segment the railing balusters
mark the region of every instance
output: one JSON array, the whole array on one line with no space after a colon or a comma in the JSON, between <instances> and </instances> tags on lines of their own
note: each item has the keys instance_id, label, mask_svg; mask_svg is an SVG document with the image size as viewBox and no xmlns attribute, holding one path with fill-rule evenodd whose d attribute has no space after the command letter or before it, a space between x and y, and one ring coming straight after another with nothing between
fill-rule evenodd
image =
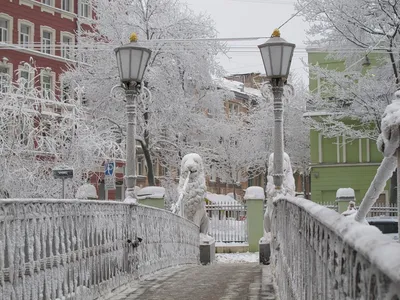
<instances>
[{"instance_id":1,"label":"railing balusters","mask_svg":"<svg viewBox=\"0 0 400 300\"><path fill-rule=\"evenodd\" d=\"M0 299L19 299L40 300L61 298L79 300L95 299L101 295L122 284L131 282L135 277L148 274L162 268L189 263L199 263L199 228L194 224L178 216L164 210L113 202L97 201L13 200L0 200ZM127 242L128 238L133 241L138 237L144 238L142 244L135 249Z\"/></svg>"},{"instance_id":2,"label":"railing balusters","mask_svg":"<svg viewBox=\"0 0 400 300\"><path fill-rule=\"evenodd\" d=\"M225 242L229 243L234 242L240 242L244 243L248 242L247 225L247 214L246 207L244 204L233 202L221 202L219 203L207 204L206 207L207 214L210 216L210 221L209 234L218 242Z\"/></svg>"},{"instance_id":3,"label":"railing balusters","mask_svg":"<svg viewBox=\"0 0 400 300\"><path fill-rule=\"evenodd\" d=\"M276 281L280 298L289 300L342 299L400 299L400 275L397 271L399 266L400 256L400 244L388 241L377 228L360 224L308 200L290 197L282 198L275 201L272 219L272 227L273 241L272 245L273 255L271 260L274 265L276 273ZM386 210L386 206L381 206L377 208ZM377 253L383 252L381 256Z\"/></svg>"}]
</instances>

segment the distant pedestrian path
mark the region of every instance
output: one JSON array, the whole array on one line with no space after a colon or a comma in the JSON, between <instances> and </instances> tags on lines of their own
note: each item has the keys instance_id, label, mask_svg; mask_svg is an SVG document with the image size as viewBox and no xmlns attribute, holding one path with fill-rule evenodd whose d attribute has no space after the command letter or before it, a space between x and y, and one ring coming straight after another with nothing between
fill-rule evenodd
<instances>
[{"instance_id":1,"label":"distant pedestrian path","mask_svg":"<svg viewBox=\"0 0 400 300\"><path fill-rule=\"evenodd\" d=\"M237 300L276 299L272 282L272 276L270 266L264 266L257 263L216 263L216 264L205 266L184 266L159 272L151 277L132 284L105 298L108 300L123 300L127 299L132 300L136 299L141 300Z\"/></svg>"}]
</instances>

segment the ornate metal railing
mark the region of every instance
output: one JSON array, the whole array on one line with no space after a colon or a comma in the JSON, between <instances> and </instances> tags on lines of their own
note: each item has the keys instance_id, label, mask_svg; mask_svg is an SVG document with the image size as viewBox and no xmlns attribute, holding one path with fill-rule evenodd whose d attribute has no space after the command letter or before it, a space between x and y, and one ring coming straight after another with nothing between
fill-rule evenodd
<instances>
[{"instance_id":1,"label":"ornate metal railing","mask_svg":"<svg viewBox=\"0 0 400 300\"><path fill-rule=\"evenodd\" d=\"M206 205L206 210L209 217L210 218L209 235L213 237L216 242L225 242L232 243L230 242L248 243L247 216L247 206L239 203L225 202L220 203Z\"/></svg>"},{"instance_id":2,"label":"ornate metal railing","mask_svg":"<svg viewBox=\"0 0 400 300\"><path fill-rule=\"evenodd\" d=\"M275 266L276 278L280 299L295 300L307 299L313 300L324 299L357 299L376 300L381 299L400 300L400 244L385 236L375 227L361 224L343 216L334 211L302 198L283 197L274 201L274 209L272 219L272 228L273 238L272 245L273 257L272 262Z\"/></svg>"},{"instance_id":3,"label":"ornate metal railing","mask_svg":"<svg viewBox=\"0 0 400 300\"><path fill-rule=\"evenodd\" d=\"M149 207L102 201L12 200L0 200L0 299L95 299L110 292L115 288L127 283L141 276L163 268L182 264L199 263L199 228L194 224L166 211ZM140 237L143 241L137 246Z\"/></svg>"}]
</instances>

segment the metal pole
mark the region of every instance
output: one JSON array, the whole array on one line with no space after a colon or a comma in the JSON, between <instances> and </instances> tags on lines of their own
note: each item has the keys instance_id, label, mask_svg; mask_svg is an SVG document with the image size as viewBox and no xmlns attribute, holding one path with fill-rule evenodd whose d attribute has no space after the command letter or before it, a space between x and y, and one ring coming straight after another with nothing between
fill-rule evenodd
<instances>
[{"instance_id":1,"label":"metal pole","mask_svg":"<svg viewBox=\"0 0 400 300\"><path fill-rule=\"evenodd\" d=\"M66 179L62 178L62 196L61 194L62 199L65 199L65 180Z\"/></svg>"},{"instance_id":2,"label":"metal pole","mask_svg":"<svg viewBox=\"0 0 400 300\"><path fill-rule=\"evenodd\" d=\"M135 196L134 190L136 183L136 126L137 122L136 117L136 98L138 94L138 90L136 85L131 87L126 90L127 102L126 101L127 119L127 128L126 151L126 171L125 175L126 189L125 198L132 198L136 199L136 194Z\"/></svg>"},{"instance_id":3,"label":"metal pole","mask_svg":"<svg viewBox=\"0 0 400 300\"><path fill-rule=\"evenodd\" d=\"M398 148L396 152L397 152L397 204L398 222L398 227L399 243L400 241L400 148Z\"/></svg>"},{"instance_id":4,"label":"metal pole","mask_svg":"<svg viewBox=\"0 0 400 300\"><path fill-rule=\"evenodd\" d=\"M283 178L284 174L283 173L284 139L283 124L283 103L282 99L283 91L283 80L280 78L273 78L271 81L272 86L272 90L274 97L274 163L273 178L275 189L280 190L282 186Z\"/></svg>"}]
</instances>

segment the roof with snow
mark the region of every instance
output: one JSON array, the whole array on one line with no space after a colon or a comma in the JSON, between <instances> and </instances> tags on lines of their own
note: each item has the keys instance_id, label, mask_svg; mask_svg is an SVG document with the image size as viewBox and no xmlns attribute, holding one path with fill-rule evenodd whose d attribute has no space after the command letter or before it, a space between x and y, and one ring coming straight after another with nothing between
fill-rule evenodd
<instances>
[{"instance_id":1,"label":"roof with snow","mask_svg":"<svg viewBox=\"0 0 400 300\"><path fill-rule=\"evenodd\" d=\"M261 97L261 91L257 89L245 87L243 83L241 82L230 80L223 78L219 78L215 80L216 84L223 88L227 89L233 92L238 93L252 97Z\"/></svg>"}]
</instances>

